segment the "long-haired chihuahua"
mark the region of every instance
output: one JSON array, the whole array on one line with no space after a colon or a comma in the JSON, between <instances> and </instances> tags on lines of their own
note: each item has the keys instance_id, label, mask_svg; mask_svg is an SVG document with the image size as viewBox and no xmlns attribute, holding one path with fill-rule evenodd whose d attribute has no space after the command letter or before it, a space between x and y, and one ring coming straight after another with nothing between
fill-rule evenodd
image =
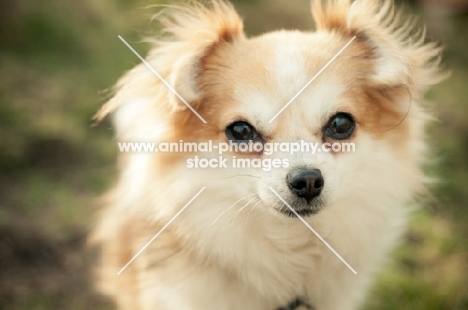
<instances>
[{"instance_id":1,"label":"long-haired chihuahua","mask_svg":"<svg viewBox=\"0 0 468 310\"><path fill-rule=\"evenodd\" d=\"M314 0L311 11L317 28L312 32L280 30L248 39L244 33L242 21L230 3L214 0L208 5L193 3L168 7L157 17L163 25L162 36L155 40L146 60L129 71L118 82L114 96L96 116L100 119L112 112L118 141L178 145L193 143L189 152L119 152L119 181L105 197L105 207L91 239L101 247L100 289L114 299L119 309L198 310L255 310L300 309L332 310L357 309L363 302L375 275L404 231L412 200L424 190L425 176L421 167L427 157L424 128L430 117L423 107L422 96L428 87L440 81L440 46L426 41L424 31L416 31L411 20L403 19L391 0ZM275 144L318 145L314 154L309 150L286 151L281 146L268 153L261 146ZM229 144L229 149L222 154L229 164L210 165L220 160L218 145ZM353 143L354 151L344 151L340 147L324 148L337 143ZM208 141L212 151L200 150L195 147ZM242 143L248 144L249 150L231 147Z\"/></svg>"}]
</instances>

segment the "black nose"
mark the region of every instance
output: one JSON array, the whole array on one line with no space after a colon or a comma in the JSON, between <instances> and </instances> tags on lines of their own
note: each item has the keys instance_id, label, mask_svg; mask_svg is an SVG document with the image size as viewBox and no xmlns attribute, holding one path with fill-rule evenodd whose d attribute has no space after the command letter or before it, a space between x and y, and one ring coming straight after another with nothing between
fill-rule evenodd
<instances>
[{"instance_id":1,"label":"black nose","mask_svg":"<svg viewBox=\"0 0 468 310\"><path fill-rule=\"evenodd\" d=\"M323 188L324 184L324 180L322 176L321 171L317 169L309 169L302 168L298 169L294 169L289 172L286 178L287 183L290 189L296 196L304 198L309 202L314 198L320 194Z\"/></svg>"}]
</instances>

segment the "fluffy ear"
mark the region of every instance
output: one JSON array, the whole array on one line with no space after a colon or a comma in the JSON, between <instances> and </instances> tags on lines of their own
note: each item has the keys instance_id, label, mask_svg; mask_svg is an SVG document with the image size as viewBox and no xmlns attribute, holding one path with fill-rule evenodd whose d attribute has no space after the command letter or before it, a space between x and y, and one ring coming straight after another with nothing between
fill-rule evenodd
<instances>
[{"instance_id":1,"label":"fluffy ear","mask_svg":"<svg viewBox=\"0 0 468 310\"><path fill-rule=\"evenodd\" d=\"M221 0L213 0L210 8L197 3L189 5L171 5L154 17L161 23L163 36L159 41L149 37L148 41L154 45L146 59L151 66L193 107L203 98L203 85L199 85L198 80L203 71L203 61L224 44L231 44L244 38L242 20L231 5ZM125 104L137 102L151 102L154 106L166 111L171 111L188 107L156 77L144 64L140 63L121 78L113 90L115 94L100 110L95 116L95 120L99 121ZM141 105L131 104L133 109L141 109Z\"/></svg>"},{"instance_id":2,"label":"fluffy ear","mask_svg":"<svg viewBox=\"0 0 468 310\"><path fill-rule=\"evenodd\" d=\"M186 101L195 105L203 98L203 85L198 84L199 77L202 73L204 59L212 53L223 44L232 44L234 41L244 39L242 20L231 5L221 0L213 0L210 8L197 3L187 6L170 6L168 10L157 18L163 26L163 30L168 36L160 41L155 41L156 46L149 55L149 59L155 59L158 67L167 74L168 81L174 88ZM170 93L171 101L179 108L185 106L178 97ZM170 68L166 67L170 63Z\"/></svg>"},{"instance_id":3,"label":"fluffy ear","mask_svg":"<svg viewBox=\"0 0 468 310\"><path fill-rule=\"evenodd\" d=\"M437 83L441 78L438 73L441 49L433 43L425 44L425 32L414 32L414 20L408 20L403 23L400 22L401 11L395 12L393 0L358 0L352 3L348 0L326 0L326 6L322 5L322 0L315 0L312 6L312 13L318 29L323 31L338 32L350 37L357 36L356 44L365 45L365 51L369 51L367 57L371 63L372 70L369 74L368 81L370 85L386 88L399 85L417 85L421 86Z\"/></svg>"}]
</instances>

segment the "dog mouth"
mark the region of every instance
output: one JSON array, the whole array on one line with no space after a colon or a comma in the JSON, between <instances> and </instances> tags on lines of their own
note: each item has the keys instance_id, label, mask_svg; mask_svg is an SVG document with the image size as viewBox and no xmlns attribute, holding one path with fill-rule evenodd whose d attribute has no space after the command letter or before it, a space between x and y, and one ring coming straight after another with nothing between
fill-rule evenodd
<instances>
[{"instance_id":1,"label":"dog mouth","mask_svg":"<svg viewBox=\"0 0 468 310\"><path fill-rule=\"evenodd\" d=\"M320 211L321 210L310 209L306 209L297 211L295 213L293 212L289 209L283 209L279 211L288 217L292 218L296 218L297 217L296 213L298 213L297 214L302 217L306 217L314 215L319 213Z\"/></svg>"},{"instance_id":2,"label":"dog mouth","mask_svg":"<svg viewBox=\"0 0 468 310\"><path fill-rule=\"evenodd\" d=\"M308 202L304 199L298 200L300 201L295 200L288 205L295 211L293 212L288 206L284 205L278 211L288 217L294 218L298 215L302 217L306 217L318 214L324 207L324 202L318 197Z\"/></svg>"}]
</instances>

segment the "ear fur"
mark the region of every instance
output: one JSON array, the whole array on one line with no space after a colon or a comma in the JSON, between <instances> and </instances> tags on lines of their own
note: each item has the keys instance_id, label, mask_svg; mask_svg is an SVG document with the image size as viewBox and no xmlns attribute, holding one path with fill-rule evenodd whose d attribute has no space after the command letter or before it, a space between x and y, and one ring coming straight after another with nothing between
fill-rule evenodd
<instances>
[{"instance_id":1,"label":"ear fur","mask_svg":"<svg viewBox=\"0 0 468 310\"><path fill-rule=\"evenodd\" d=\"M146 60L190 105L196 106L203 97L203 85L199 85L198 78L202 72L203 61L221 45L244 39L243 26L242 20L231 5L223 0L212 0L210 7L194 2L189 5L169 5L154 17L162 26L163 37L159 39L148 39L152 46ZM136 99L152 100L159 109L167 110L168 109L175 110L187 108L183 102L154 76L143 64L139 64L120 79L116 85L115 96L107 102L95 116L95 120L99 121L125 103ZM167 106L167 100L172 104Z\"/></svg>"},{"instance_id":2,"label":"ear fur","mask_svg":"<svg viewBox=\"0 0 468 310\"><path fill-rule=\"evenodd\" d=\"M356 43L365 45L367 50L371 51L371 59L373 70L369 74L368 80L369 86L373 86L380 88L391 88L399 85L423 87L437 83L445 77L439 73L441 48L434 43L425 43L425 31L414 32L414 19L410 19L401 24L401 10L395 13L393 0L356 0L352 4L351 0L326 0L325 7L320 0L314 0L312 7L312 14L319 31L337 32L350 37L357 36Z\"/></svg>"},{"instance_id":3,"label":"ear fur","mask_svg":"<svg viewBox=\"0 0 468 310\"><path fill-rule=\"evenodd\" d=\"M213 0L210 8L194 2L191 6L172 6L164 17L159 19L170 38L155 42L156 47L150 54L149 58L167 58L172 65L169 75L169 82L186 101L195 104L203 98L203 86L198 84L198 78L202 72L203 60L218 47L222 44L228 44L244 38L243 22L230 3L219 0ZM170 96L177 106L185 107L179 99L171 93Z\"/></svg>"}]
</instances>

